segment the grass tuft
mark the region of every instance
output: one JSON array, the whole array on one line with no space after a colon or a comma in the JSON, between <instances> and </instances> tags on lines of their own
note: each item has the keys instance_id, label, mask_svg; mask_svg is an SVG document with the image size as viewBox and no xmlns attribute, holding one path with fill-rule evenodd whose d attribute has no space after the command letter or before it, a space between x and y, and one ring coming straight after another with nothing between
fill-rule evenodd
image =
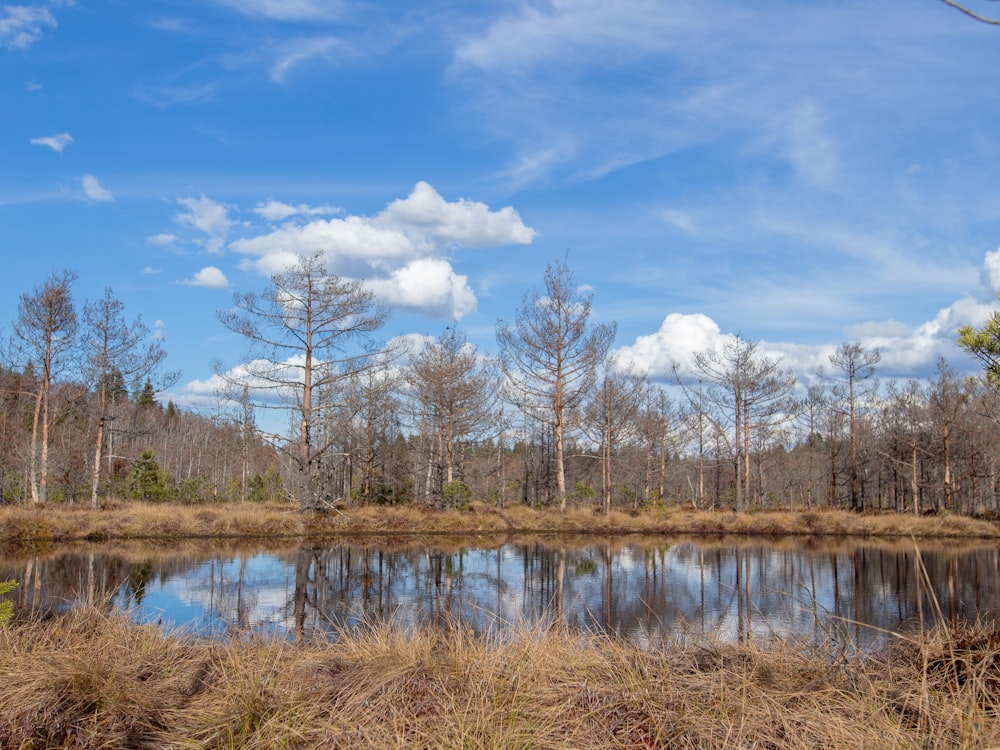
<instances>
[{"instance_id":1,"label":"grass tuft","mask_svg":"<svg viewBox=\"0 0 1000 750\"><path fill-rule=\"evenodd\" d=\"M0 747L263 748L352 747L409 748L610 748L633 747L722 748L990 747L1000 745L1000 625L986 623L932 630L910 640L898 639L886 654L845 659L816 647L790 643L670 644L648 649L607 637L533 626L478 636L460 627L408 630L389 624L376 624L323 643L246 638L210 643L167 633L91 607L13 623L0 629Z\"/></svg>"}]
</instances>

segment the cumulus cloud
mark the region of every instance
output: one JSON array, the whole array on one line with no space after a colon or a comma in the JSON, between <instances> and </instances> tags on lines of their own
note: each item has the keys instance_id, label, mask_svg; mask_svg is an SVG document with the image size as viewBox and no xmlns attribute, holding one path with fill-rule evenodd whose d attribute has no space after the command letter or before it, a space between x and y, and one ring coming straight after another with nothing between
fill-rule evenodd
<instances>
[{"instance_id":1,"label":"cumulus cloud","mask_svg":"<svg viewBox=\"0 0 1000 750\"><path fill-rule=\"evenodd\" d=\"M33 145L39 145L48 147L57 152L61 152L63 150L75 140L72 137L69 133L64 132L50 136L31 139L30 143Z\"/></svg>"},{"instance_id":2,"label":"cumulus cloud","mask_svg":"<svg viewBox=\"0 0 1000 750\"><path fill-rule=\"evenodd\" d=\"M855 341L867 350L878 350L881 355L878 371L890 377L909 377L932 372L938 358L953 359L958 352L956 342L958 328L965 325L979 326L998 308L997 300L964 296L938 311L934 318L914 327L893 320L862 322L845 329L845 340ZM636 337L635 342L617 349L618 360L638 372L644 372L655 378L671 378L675 367L682 376L693 376L695 353L718 350L735 334L723 332L714 320L703 314L670 313L655 333ZM758 341L759 352L767 357L780 358L783 366L792 369L802 382L810 382L818 368L830 370L829 356L837 349L833 344L809 345L781 342ZM995 290L1000 254L999 250L985 255L983 276L990 289L984 291L983 298Z\"/></svg>"},{"instance_id":3,"label":"cumulus cloud","mask_svg":"<svg viewBox=\"0 0 1000 750\"><path fill-rule=\"evenodd\" d=\"M221 252L225 238L231 229L233 222L229 217L227 207L202 195L200 198L181 198L177 202L187 210L174 214L174 221L179 224L199 231L208 236L202 241L209 252Z\"/></svg>"},{"instance_id":4,"label":"cumulus cloud","mask_svg":"<svg viewBox=\"0 0 1000 750\"><path fill-rule=\"evenodd\" d=\"M448 261L434 258L426 258L416 260L392 272L389 278L371 280L368 285L379 298L395 307L422 312L437 317L459 319L476 309L476 298L468 283L468 278L463 275L456 275Z\"/></svg>"},{"instance_id":5,"label":"cumulus cloud","mask_svg":"<svg viewBox=\"0 0 1000 750\"><path fill-rule=\"evenodd\" d=\"M0 47L16 50L25 49L40 39L46 27L57 27L57 21L47 8L19 5L5 5L0 8Z\"/></svg>"},{"instance_id":6,"label":"cumulus cloud","mask_svg":"<svg viewBox=\"0 0 1000 750\"><path fill-rule=\"evenodd\" d=\"M693 370L694 355L699 352L721 349L726 340L733 337L722 333L717 323L706 315L699 313L693 314L669 313L656 333L638 337L633 344L621 347L617 352L618 360L625 365L654 377L668 377L676 365L682 373L690 374Z\"/></svg>"},{"instance_id":7,"label":"cumulus cloud","mask_svg":"<svg viewBox=\"0 0 1000 750\"><path fill-rule=\"evenodd\" d=\"M224 273L218 268L214 266L209 266L200 270L192 277L183 282L185 285L212 288L228 288L229 282Z\"/></svg>"},{"instance_id":8,"label":"cumulus cloud","mask_svg":"<svg viewBox=\"0 0 1000 750\"><path fill-rule=\"evenodd\" d=\"M81 179L82 188L87 198L92 201L103 202L115 201L111 192L102 186L96 177L90 174L86 174Z\"/></svg>"},{"instance_id":9,"label":"cumulus cloud","mask_svg":"<svg viewBox=\"0 0 1000 750\"><path fill-rule=\"evenodd\" d=\"M376 224L397 228L417 243L427 243L437 248L449 245L459 245L469 247L482 247L509 244L530 244L536 235L536 231L524 225L516 211L510 206L492 212L486 204L465 199L447 203L429 183L420 181L407 198L393 201L375 219Z\"/></svg>"},{"instance_id":10,"label":"cumulus cloud","mask_svg":"<svg viewBox=\"0 0 1000 750\"><path fill-rule=\"evenodd\" d=\"M325 219L313 218L319 210L272 202L258 205L257 214L278 221L302 215L305 221L290 221L262 235L232 241L230 248L247 257L242 265L266 274L282 270L299 257L323 250L328 270L346 277L364 279L381 298L392 305L441 317L457 319L476 309L476 299L466 277L456 274L443 254L459 248L481 248L530 243L536 235L511 206L492 211L486 204L465 199L446 201L431 185L420 181L408 197L394 201L374 216L348 216Z\"/></svg>"},{"instance_id":11,"label":"cumulus cloud","mask_svg":"<svg viewBox=\"0 0 1000 750\"><path fill-rule=\"evenodd\" d=\"M986 253L982 275L983 280L986 285L996 293L1000 293L1000 249Z\"/></svg>"}]
</instances>

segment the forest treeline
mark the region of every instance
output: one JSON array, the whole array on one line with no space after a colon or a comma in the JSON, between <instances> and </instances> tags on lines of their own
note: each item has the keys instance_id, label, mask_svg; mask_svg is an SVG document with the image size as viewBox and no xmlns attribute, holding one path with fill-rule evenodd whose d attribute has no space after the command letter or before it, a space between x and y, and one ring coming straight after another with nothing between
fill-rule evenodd
<instances>
[{"instance_id":1,"label":"forest treeline","mask_svg":"<svg viewBox=\"0 0 1000 750\"><path fill-rule=\"evenodd\" d=\"M163 369L165 350L138 317L129 317L111 291L78 309L72 297L73 273L54 274L20 299L17 318L6 333L0 380L0 502L21 504L90 503L127 499L203 502L288 501L308 510L347 504L422 504L465 508L472 502L565 507L570 504L641 509L673 504L739 510L818 507L991 515L998 512L999 402L994 380L959 376L943 359L928 380L879 380L879 353L845 341L806 385L751 340L729 336L720 347L695 354L692 366L668 382L653 382L611 354L616 327L591 320L591 301L563 262L549 265L540 288L527 292L510 321L497 321L497 354L479 352L455 326L412 347L377 339L390 314L362 284L328 274L319 253L272 277L265 292L235 295L233 307L219 313L220 323L248 343L242 364L216 367L223 386L212 411L192 412L158 399L179 377ZM287 425L273 434L260 424Z\"/></svg>"}]
</instances>

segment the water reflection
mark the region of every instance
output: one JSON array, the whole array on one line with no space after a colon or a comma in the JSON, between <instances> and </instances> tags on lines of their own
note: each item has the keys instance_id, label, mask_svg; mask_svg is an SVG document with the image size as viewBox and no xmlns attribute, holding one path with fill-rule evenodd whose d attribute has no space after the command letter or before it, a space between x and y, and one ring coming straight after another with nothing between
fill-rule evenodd
<instances>
[{"instance_id":1,"label":"water reflection","mask_svg":"<svg viewBox=\"0 0 1000 750\"><path fill-rule=\"evenodd\" d=\"M540 622L617 635L648 644L679 637L735 639L781 637L833 642L847 648L880 647L887 631L899 631L938 621L971 620L1000 611L1000 553L995 546L958 546L774 544L755 542L623 539L599 542L591 540L478 542L474 547L437 540L432 543L308 542L289 549L154 550L120 547L7 555L0 563L0 579L16 578L15 605L22 611L57 609L84 600L127 611L139 621L168 623L208 635L253 631L301 637L335 637L340 631L391 620L405 627L430 624L445 626L458 623L477 632Z\"/></svg>"}]
</instances>

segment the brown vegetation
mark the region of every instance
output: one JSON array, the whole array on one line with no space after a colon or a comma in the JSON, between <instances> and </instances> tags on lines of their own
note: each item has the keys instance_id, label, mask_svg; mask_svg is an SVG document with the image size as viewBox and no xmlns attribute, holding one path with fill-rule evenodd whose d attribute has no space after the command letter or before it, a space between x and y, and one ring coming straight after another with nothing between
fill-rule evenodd
<instances>
[{"instance_id":1,"label":"brown vegetation","mask_svg":"<svg viewBox=\"0 0 1000 750\"><path fill-rule=\"evenodd\" d=\"M246 537L271 538L355 534L417 533L424 534L457 533L555 533L616 535L623 534L672 534L780 536L850 536L868 538L1000 538L1000 526L996 522L961 516L916 516L894 513L862 514L833 510L792 512L774 511L751 513L699 511L680 508L629 513L615 510L603 515L592 508L570 508L565 514L553 509L536 510L520 505L502 509L474 503L469 510L432 510L415 506L375 507L351 507L326 513L303 513L288 504L223 504L189 505L126 503L94 511L80 506L52 506L42 509L0 506L0 540L31 542L126 539L227 538Z\"/></svg>"},{"instance_id":2,"label":"brown vegetation","mask_svg":"<svg viewBox=\"0 0 1000 750\"><path fill-rule=\"evenodd\" d=\"M208 643L169 635L152 626L135 626L124 617L83 608L53 617L14 623L0 629L0 744L4 747L180 747L193 748L376 747L615 748L628 747L727 748L988 747L1000 744L1000 687L995 677L1000 657L1000 629L982 624L958 632L942 629L912 640L899 639L889 654L845 660L814 648L782 644L670 645L649 649L603 637L525 627L513 635L477 637L459 627L408 632L387 624L345 634L334 643L301 643L253 638Z\"/></svg>"}]
</instances>

